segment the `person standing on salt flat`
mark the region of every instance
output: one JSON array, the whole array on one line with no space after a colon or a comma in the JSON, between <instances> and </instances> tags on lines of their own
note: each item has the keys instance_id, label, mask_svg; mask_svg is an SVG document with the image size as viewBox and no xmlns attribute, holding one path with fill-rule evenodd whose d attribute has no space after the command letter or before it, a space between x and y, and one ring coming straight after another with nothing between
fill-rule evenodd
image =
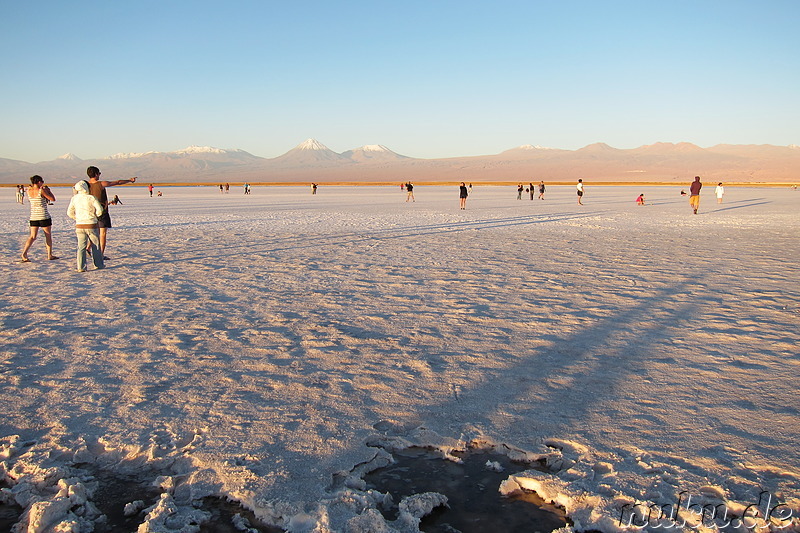
<instances>
[{"instance_id":1,"label":"person standing on salt flat","mask_svg":"<svg viewBox=\"0 0 800 533\"><path fill-rule=\"evenodd\" d=\"M694 182L690 186L690 195L689 202L694 214L697 214L699 208L700 200L700 191L702 187L702 184L699 176L696 176Z\"/></svg>"},{"instance_id":2,"label":"person standing on salt flat","mask_svg":"<svg viewBox=\"0 0 800 533\"><path fill-rule=\"evenodd\" d=\"M76 272L86 272L86 262L87 250L90 251L90 256L96 269L104 269L103 255L99 251L100 241L98 225L98 220L104 213L103 207L100 203L90 192L89 184L82 180L74 185L75 194L72 198L67 210L67 215L75 221L77 240Z\"/></svg>"},{"instance_id":3,"label":"person standing on salt flat","mask_svg":"<svg viewBox=\"0 0 800 533\"><path fill-rule=\"evenodd\" d=\"M539 189L539 194L538 198L542 200L544 200L545 189L545 185L543 181L540 181L540 183L538 187Z\"/></svg>"},{"instance_id":4,"label":"person standing on salt flat","mask_svg":"<svg viewBox=\"0 0 800 533\"><path fill-rule=\"evenodd\" d=\"M576 187L577 191L577 202L579 205L583 205L582 202L582 198L584 194L584 186L582 180L583 179L578 179L578 182Z\"/></svg>"},{"instance_id":5,"label":"person standing on salt flat","mask_svg":"<svg viewBox=\"0 0 800 533\"><path fill-rule=\"evenodd\" d=\"M465 210L466 202L468 195L468 191L465 182L461 182L459 190L460 190L459 196L460 198L460 208L461 210Z\"/></svg>"},{"instance_id":6,"label":"person standing on salt flat","mask_svg":"<svg viewBox=\"0 0 800 533\"><path fill-rule=\"evenodd\" d=\"M27 255L30 248L37 237L40 226L45 235L45 242L49 261L50 260L60 259L53 254L52 232L52 220L47 208L48 203L55 202L55 197L49 188L44 183L44 179L38 175L30 177L31 185L28 189L28 194L30 206L30 217L29 222L30 230L30 234L24 245L19 262L30 262Z\"/></svg>"},{"instance_id":7,"label":"person standing on salt flat","mask_svg":"<svg viewBox=\"0 0 800 533\"><path fill-rule=\"evenodd\" d=\"M109 202L107 197L106 188L127 183L135 183L136 177L124 180L106 181L99 180L101 173L98 168L94 166L87 167L87 173L89 180L90 193L100 202L104 209L103 214L99 217L98 222L100 241L100 253L104 256L103 259L108 260L105 256L107 233L107 229L112 227L110 216L108 209Z\"/></svg>"},{"instance_id":8,"label":"person standing on salt flat","mask_svg":"<svg viewBox=\"0 0 800 533\"><path fill-rule=\"evenodd\" d=\"M717 203L721 205L722 201L724 193L724 188L722 184L722 182L719 182L715 189L715 194L717 199Z\"/></svg>"}]
</instances>

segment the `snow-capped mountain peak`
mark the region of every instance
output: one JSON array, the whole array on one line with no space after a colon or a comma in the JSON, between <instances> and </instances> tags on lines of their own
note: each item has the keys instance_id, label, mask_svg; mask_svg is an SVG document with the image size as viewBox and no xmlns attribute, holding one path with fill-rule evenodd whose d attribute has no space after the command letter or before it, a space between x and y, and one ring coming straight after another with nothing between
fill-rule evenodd
<instances>
[{"instance_id":1,"label":"snow-capped mountain peak","mask_svg":"<svg viewBox=\"0 0 800 533\"><path fill-rule=\"evenodd\" d=\"M396 153L384 145L366 145L355 149L344 152L340 155L344 157L357 162L375 162L382 161L387 162L402 159L406 159L406 157Z\"/></svg>"},{"instance_id":2,"label":"snow-capped mountain peak","mask_svg":"<svg viewBox=\"0 0 800 533\"><path fill-rule=\"evenodd\" d=\"M313 138L310 138L305 141L297 146L296 149L301 150L311 150L328 151L329 149L325 145Z\"/></svg>"},{"instance_id":3,"label":"snow-capped mountain peak","mask_svg":"<svg viewBox=\"0 0 800 533\"><path fill-rule=\"evenodd\" d=\"M210 153L217 154L223 154L229 152L226 150L212 147L192 145L184 149L173 152L171 153L178 154L206 154Z\"/></svg>"},{"instance_id":4,"label":"snow-capped mountain peak","mask_svg":"<svg viewBox=\"0 0 800 533\"><path fill-rule=\"evenodd\" d=\"M551 148L538 145L525 144L518 147L518 149L523 150L554 150Z\"/></svg>"},{"instance_id":5,"label":"snow-capped mountain peak","mask_svg":"<svg viewBox=\"0 0 800 533\"><path fill-rule=\"evenodd\" d=\"M151 151L140 153L119 153L108 157L105 159L131 159L154 155L182 156L212 154L220 155L231 154L238 154L247 153L242 150L229 150L206 146L200 146L192 145L183 149L170 152Z\"/></svg>"},{"instance_id":6,"label":"snow-capped mountain peak","mask_svg":"<svg viewBox=\"0 0 800 533\"><path fill-rule=\"evenodd\" d=\"M299 163L304 163L317 164L324 161L345 161L346 159L341 155L331 150L315 139L311 138L305 141L281 156L274 158L283 164L290 162L294 164Z\"/></svg>"},{"instance_id":7,"label":"snow-capped mountain peak","mask_svg":"<svg viewBox=\"0 0 800 533\"><path fill-rule=\"evenodd\" d=\"M73 161L79 161L82 160L75 155L76 154L71 153L67 153L57 158L58 160Z\"/></svg>"},{"instance_id":8,"label":"snow-capped mountain peak","mask_svg":"<svg viewBox=\"0 0 800 533\"><path fill-rule=\"evenodd\" d=\"M119 153L109 156L104 159L109 159L113 160L118 159L129 159L141 157L152 154L159 153L155 151L148 151L150 152L136 153Z\"/></svg>"}]
</instances>

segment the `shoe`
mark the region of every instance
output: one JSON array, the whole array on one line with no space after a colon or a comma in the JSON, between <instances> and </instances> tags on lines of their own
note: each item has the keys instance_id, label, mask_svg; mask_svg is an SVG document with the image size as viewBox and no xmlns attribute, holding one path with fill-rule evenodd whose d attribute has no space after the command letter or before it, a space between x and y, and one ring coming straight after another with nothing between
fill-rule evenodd
<instances>
[{"instance_id":1,"label":"shoe","mask_svg":"<svg viewBox=\"0 0 800 533\"><path fill-rule=\"evenodd\" d=\"M22 258L17 262L24 263L31 262L30 259L26 258Z\"/></svg>"},{"instance_id":2,"label":"shoe","mask_svg":"<svg viewBox=\"0 0 800 533\"><path fill-rule=\"evenodd\" d=\"M58 256L52 256L47 259L52 260L56 260L61 258Z\"/></svg>"},{"instance_id":3,"label":"shoe","mask_svg":"<svg viewBox=\"0 0 800 533\"><path fill-rule=\"evenodd\" d=\"M76 272L81 273L83 273L87 271L84 269L77 269Z\"/></svg>"},{"instance_id":4,"label":"shoe","mask_svg":"<svg viewBox=\"0 0 800 533\"><path fill-rule=\"evenodd\" d=\"M110 258L104 255L103 258L104 261L110 260Z\"/></svg>"}]
</instances>

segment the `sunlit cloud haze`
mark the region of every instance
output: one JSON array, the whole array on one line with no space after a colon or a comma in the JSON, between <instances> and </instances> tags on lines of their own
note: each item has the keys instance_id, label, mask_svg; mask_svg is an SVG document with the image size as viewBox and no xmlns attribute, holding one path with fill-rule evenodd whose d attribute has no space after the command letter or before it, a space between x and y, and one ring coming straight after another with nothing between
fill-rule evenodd
<instances>
[{"instance_id":1,"label":"sunlit cloud haze","mask_svg":"<svg viewBox=\"0 0 800 533\"><path fill-rule=\"evenodd\" d=\"M34 162L50 160L70 151L82 158L104 157L121 152L171 151L194 145L242 149L262 157L276 157L310 136L339 152L369 144L381 144L407 156L429 158L496 153L525 143L573 150L597 141L626 149L657 142L690 142L704 147L719 144L798 144L800 73L795 55L800 47L800 1L756 2L745 1L639 2L285 2L76 2L7 3L0 24L2 59L0 157Z\"/></svg>"}]
</instances>

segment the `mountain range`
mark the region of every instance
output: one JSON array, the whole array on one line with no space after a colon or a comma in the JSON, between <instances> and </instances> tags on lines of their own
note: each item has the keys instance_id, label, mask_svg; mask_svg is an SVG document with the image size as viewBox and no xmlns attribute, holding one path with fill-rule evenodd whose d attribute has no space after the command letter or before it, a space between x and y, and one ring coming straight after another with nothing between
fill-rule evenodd
<instances>
[{"instance_id":1,"label":"mountain range","mask_svg":"<svg viewBox=\"0 0 800 533\"><path fill-rule=\"evenodd\" d=\"M420 182L446 182L573 181L579 178L596 181L682 183L699 174L707 181L755 183L800 183L800 146L748 145L721 144L706 149L690 143L658 143L633 149L617 149L603 143L595 143L576 150L566 150L530 145L523 145L492 155L431 159L421 159L401 155L382 145L369 145L339 153L331 150L315 139L309 139L276 158L262 158L242 150L192 146L173 152L121 153L100 159L83 160L70 153L53 160L36 163L0 158L0 184L26 183L29 176L39 173L50 183L66 183L84 178L86 166L98 166L109 180L137 176L143 182L170 183L209 182L363 182L392 183L409 180Z\"/></svg>"}]
</instances>

